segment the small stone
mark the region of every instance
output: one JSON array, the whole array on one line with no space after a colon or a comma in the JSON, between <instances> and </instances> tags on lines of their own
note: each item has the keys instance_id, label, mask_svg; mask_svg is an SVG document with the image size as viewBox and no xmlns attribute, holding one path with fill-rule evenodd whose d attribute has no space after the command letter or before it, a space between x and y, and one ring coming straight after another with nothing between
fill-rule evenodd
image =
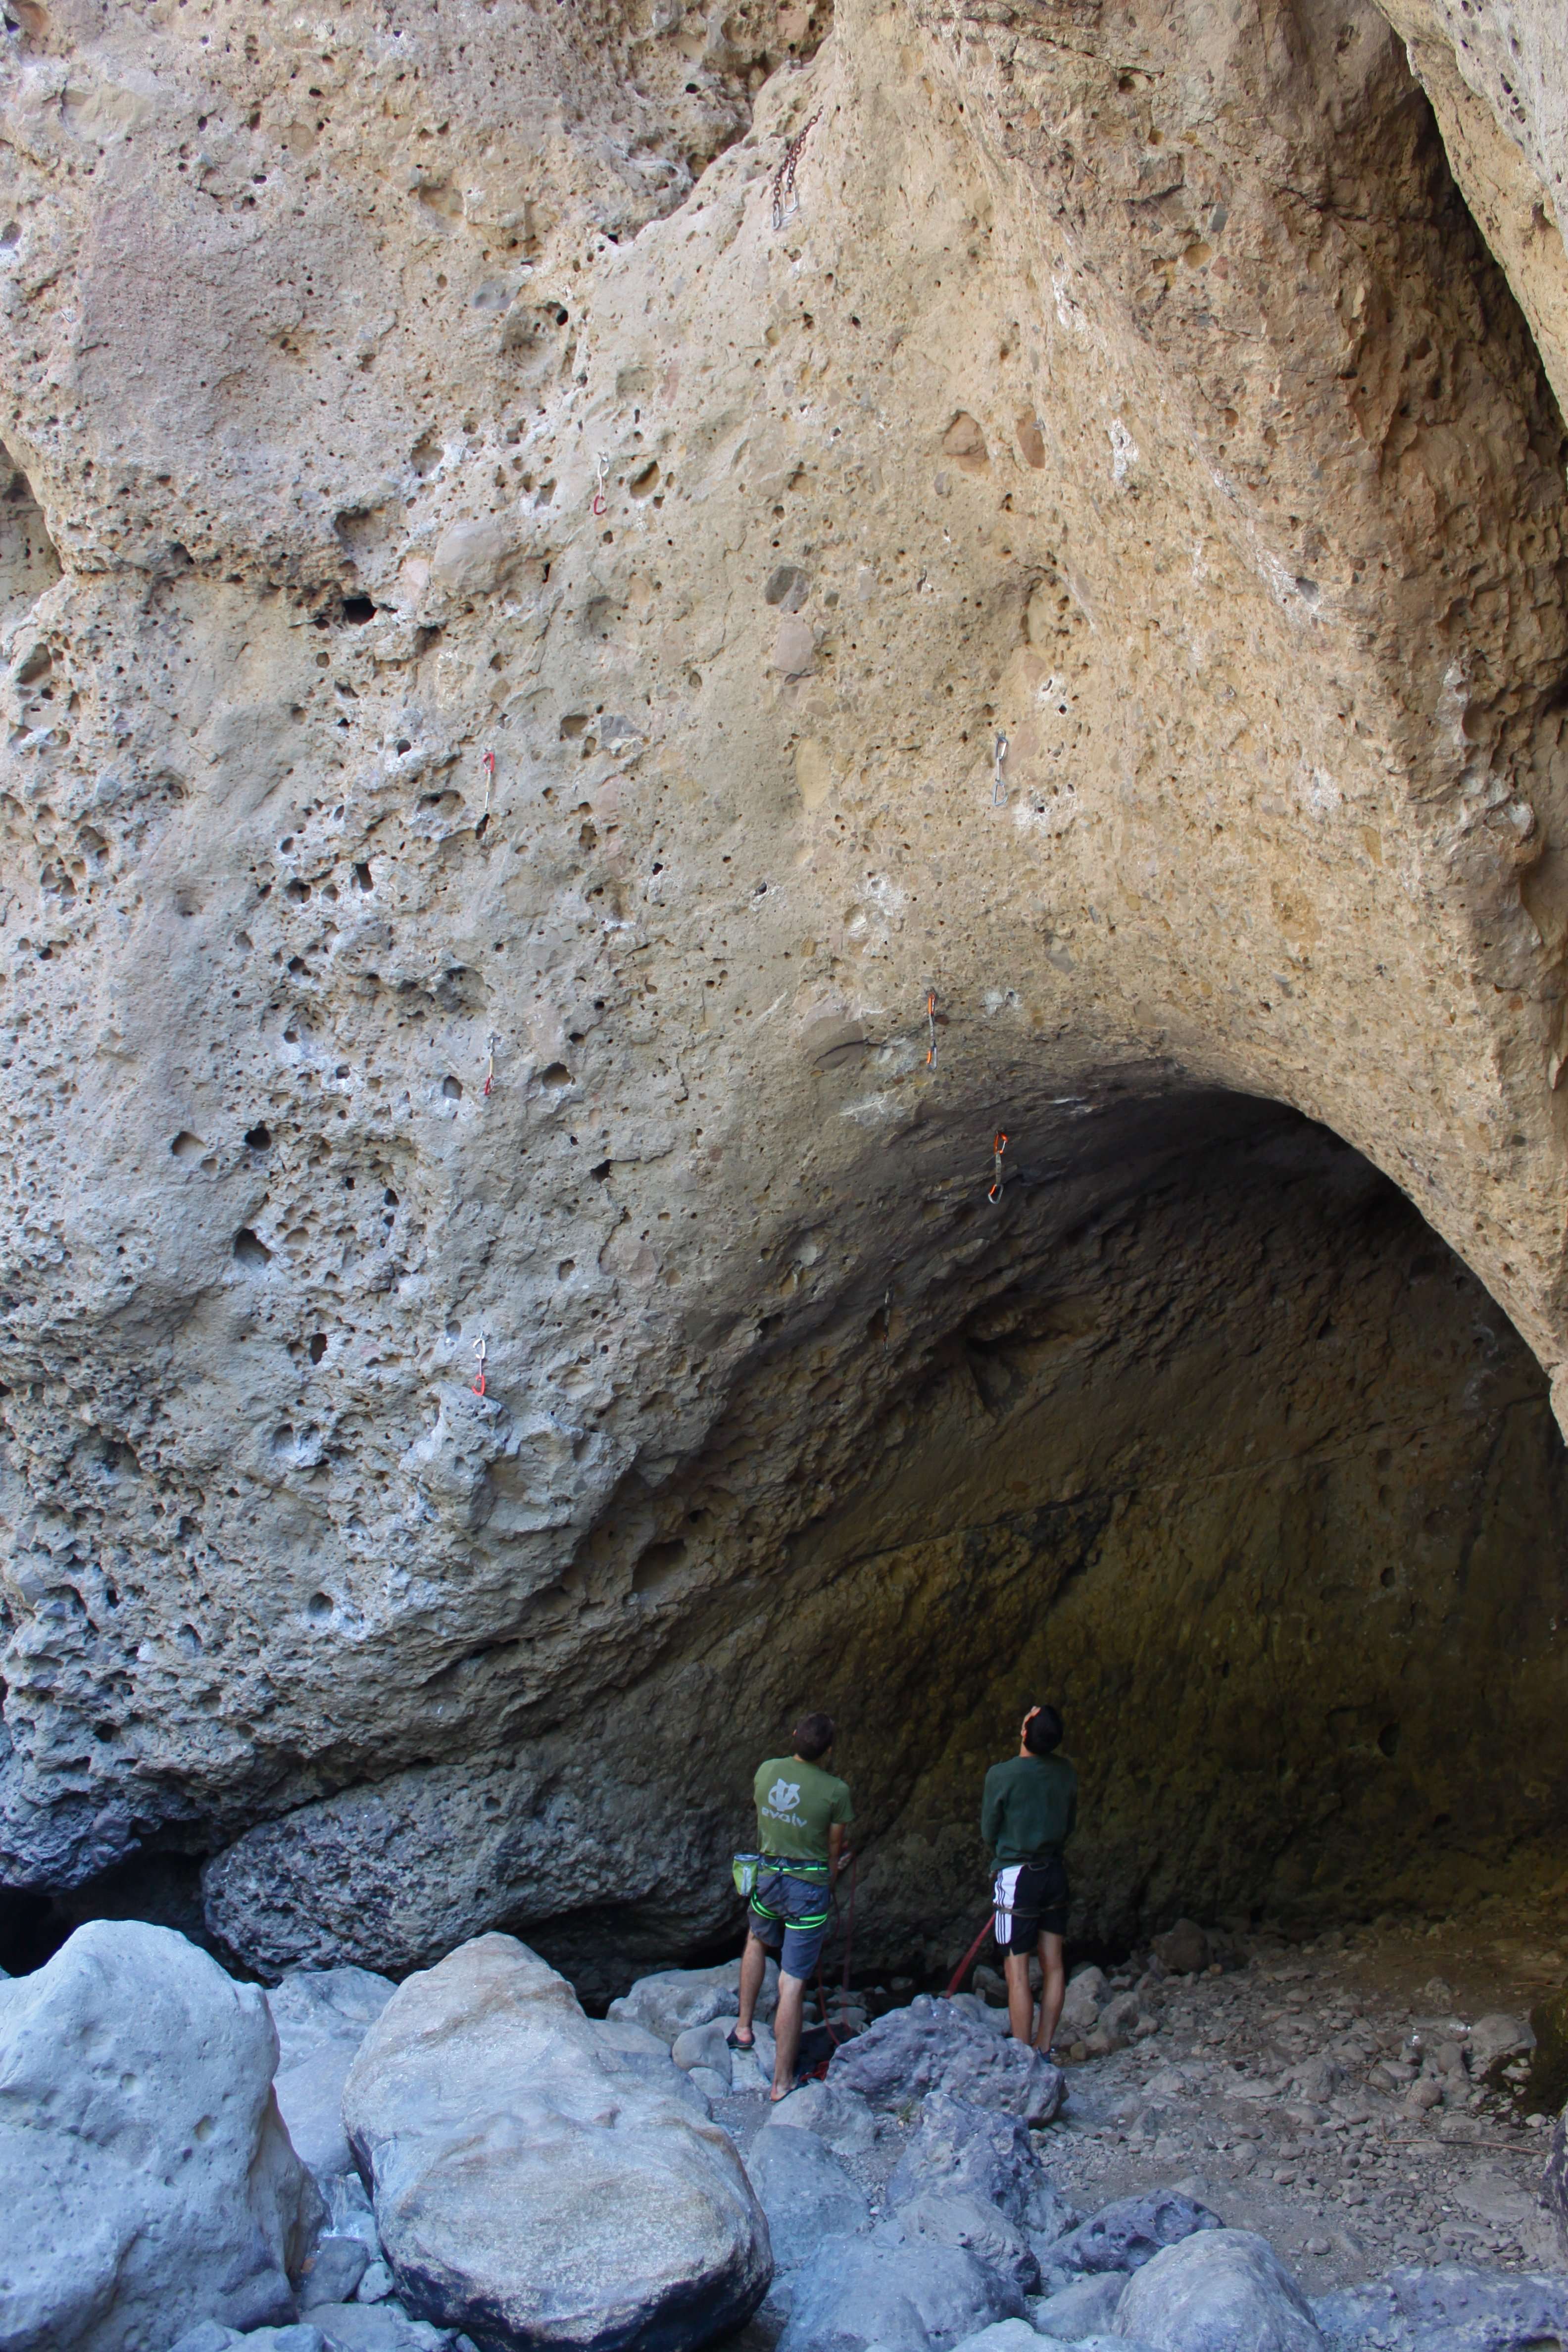
<instances>
[{"instance_id":1,"label":"small stone","mask_svg":"<svg viewBox=\"0 0 1568 2352\"><path fill-rule=\"evenodd\" d=\"M329 2236L321 2239L307 2266L298 2293L301 2311L307 2313L317 2304L346 2302L353 2299L371 2263L370 2249L356 2237Z\"/></svg>"},{"instance_id":2,"label":"small stone","mask_svg":"<svg viewBox=\"0 0 1568 2352\"><path fill-rule=\"evenodd\" d=\"M392 2294L395 2283L390 2270L384 2263L377 2261L368 2265L360 2280L353 2299L363 2305L374 2305L384 2301Z\"/></svg>"}]
</instances>

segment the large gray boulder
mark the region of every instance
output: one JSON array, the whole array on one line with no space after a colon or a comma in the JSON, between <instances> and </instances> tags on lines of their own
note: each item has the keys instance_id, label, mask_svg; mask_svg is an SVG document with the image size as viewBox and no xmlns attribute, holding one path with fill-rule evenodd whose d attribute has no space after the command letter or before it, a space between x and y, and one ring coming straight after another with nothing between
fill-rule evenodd
<instances>
[{"instance_id":1,"label":"large gray boulder","mask_svg":"<svg viewBox=\"0 0 1568 2352\"><path fill-rule=\"evenodd\" d=\"M1222 2229L1191 2235L1161 2252L1132 2274L1118 2303L1112 2325L1114 2335L1147 2345L1152 2352L1322 2352L1323 2340L1307 2300L1268 2242L1254 2232Z\"/></svg>"},{"instance_id":2,"label":"large gray boulder","mask_svg":"<svg viewBox=\"0 0 1568 2352\"><path fill-rule=\"evenodd\" d=\"M949 2192L929 2189L901 2206L881 2224L877 2234L880 2242L914 2242L921 2240L963 2248L986 2267L1002 2274L1026 2296L1035 2294L1040 2286L1039 2263L1026 2233L994 2205L961 2191Z\"/></svg>"},{"instance_id":3,"label":"large gray boulder","mask_svg":"<svg viewBox=\"0 0 1568 2352\"><path fill-rule=\"evenodd\" d=\"M1557 2119L1552 2132L1548 2158L1541 2187L1541 2203L1554 2221L1564 2249L1568 2251L1568 2110Z\"/></svg>"},{"instance_id":4,"label":"large gray boulder","mask_svg":"<svg viewBox=\"0 0 1568 2352\"><path fill-rule=\"evenodd\" d=\"M739 2013L740 1959L734 1959L708 1969L666 1970L637 1979L627 1993L609 2003L609 2019L633 2022L658 2035L669 2047L682 2033L718 2020L733 2020ZM770 1958L765 1964L763 1985L756 2013L766 2022L776 2009L778 1964Z\"/></svg>"},{"instance_id":5,"label":"large gray boulder","mask_svg":"<svg viewBox=\"0 0 1568 2352\"><path fill-rule=\"evenodd\" d=\"M1376 2281L1337 2290L1313 2300L1310 2309L1331 2352L1517 2352L1553 2344L1568 2336L1568 2278L1533 2274L1510 2274L1457 2263L1433 2267L1402 2266Z\"/></svg>"},{"instance_id":6,"label":"large gray boulder","mask_svg":"<svg viewBox=\"0 0 1568 2352\"><path fill-rule=\"evenodd\" d=\"M324 2212L317 2190L291 2147L271 2092L278 2041L260 1988L234 1982L211 1958L174 1931L135 1921L96 1921L80 1927L41 1970L0 1985L0 2345L13 2352L158 2352L205 2318L248 2330L296 2317L292 2287Z\"/></svg>"},{"instance_id":7,"label":"large gray boulder","mask_svg":"<svg viewBox=\"0 0 1568 2352\"><path fill-rule=\"evenodd\" d=\"M1186 2195L1172 2189L1160 2189L1109 2203L1062 2239L1052 2250L1051 2260L1054 2268L1084 2273L1128 2273L1142 2267L1163 2249L1198 2232L1218 2231L1223 2226L1218 2217Z\"/></svg>"},{"instance_id":8,"label":"large gray boulder","mask_svg":"<svg viewBox=\"0 0 1568 2352\"><path fill-rule=\"evenodd\" d=\"M938 2092L926 2100L919 2122L888 2182L889 2206L896 2208L929 2191L971 2195L999 2209L1012 2222L1044 2240L1059 2238L1079 2218L1055 2189L1039 2161L1025 2125L1016 2116L972 2105Z\"/></svg>"},{"instance_id":9,"label":"large gray boulder","mask_svg":"<svg viewBox=\"0 0 1568 2352\"><path fill-rule=\"evenodd\" d=\"M568 1982L515 1938L493 1933L466 1944L434 1969L406 1979L368 2034L348 2075L342 2108L351 2144L373 2191L377 2226L403 2301L421 2318L465 2332L485 2346L608 2352L636 2341L641 2352L687 2351L745 2323L764 2294L773 2270L765 2220L729 2138L691 2106L700 2097L665 2053L626 2053L585 2017Z\"/></svg>"},{"instance_id":10,"label":"large gray boulder","mask_svg":"<svg viewBox=\"0 0 1568 2352\"><path fill-rule=\"evenodd\" d=\"M962 2248L930 2243L889 2243L852 2238L825 2241L809 2264L795 2276L790 2315L775 2352L865 2352L866 2346L879 2345L888 2352L942 2352L999 2319L1024 2316L1023 2300L1015 2288Z\"/></svg>"},{"instance_id":11,"label":"large gray boulder","mask_svg":"<svg viewBox=\"0 0 1568 2352\"><path fill-rule=\"evenodd\" d=\"M351 2063L365 2034L396 1990L392 1979L360 1967L290 1969L267 1997L279 2042L279 2070L274 2085L279 2109L296 2150L321 2183L347 2170L353 2160L342 2121L342 2094Z\"/></svg>"},{"instance_id":12,"label":"large gray boulder","mask_svg":"<svg viewBox=\"0 0 1568 2352\"><path fill-rule=\"evenodd\" d=\"M824 2238L852 2235L869 2225L868 2199L820 2138L811 2130L763 2131L758 2133L747 2160L747 2170L767 2219L774 2261L780 2269L794 2269L807 2261Z\"/></svg>"},{"instance_id":13,"label":"large gray boulder","mask_svg":"<svg viewBox=\"0 0 1568 2352\"><path fill-rule=\"evenodd\" d=\"M903 2009L892 2011L834 2053L828 2074L830 2084L856 2091L879 2110L913 2107L934 2088L968 2103L1013 2114L1036 2126L1050 2120L1059 2109L1066 2087L1063 2073L1037 2052L998 2032L968 2004L922 1994Z\"/></svg>"}]
</instances>

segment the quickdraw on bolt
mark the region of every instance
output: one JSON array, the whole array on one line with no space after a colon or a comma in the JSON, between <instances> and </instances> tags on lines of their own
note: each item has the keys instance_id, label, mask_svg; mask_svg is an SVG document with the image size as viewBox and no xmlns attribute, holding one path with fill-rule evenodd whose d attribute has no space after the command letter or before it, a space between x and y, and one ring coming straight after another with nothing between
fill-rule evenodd
<instances>
[{"instance_id":1,"label":"quickdraw on bolt","mask_svg":"<svg viewBox=\"0 0 1568 2352\"><path fill-rule=\"evenodd\" d=\"M488 1351L485 1336L482 1332L473 1344L478 1361L478 1372L472 1386L473 1392L481 1397L486 1394L486 1366Z\"/></svg>"},{"instance_id":2,"label":"quickdraw on bolt","mask_svg":"<svg viewBox=\"0 0 1568 2352\"><path fill-rule=\"evenodd\" d=\"M774 177L772 191L772 219L774 232L782 230L786 221L799 207L795 191L796 172L806 141L822 113L819 108L788 143Z\"/></svg>"},{"instance_id":3,"label":"quickdraw on bolt","mask_svg":"<svg viewBox=\"0 0 1568 2352\"><path fill-rule=\"evenodd\" d=\"M994 751L993 806L1005 804L1006 793L1003 771L1008 750L1008 739L1005 733L998 731L995 737Z\"/></svg>"},{"instance_id":4,"label":"quickdraw on bolt","mask_svg":"<svg viewBox=\"0 0 1568 2352\"><path fill-rule=\"evenodd\" d=\"M485 773L485 797L482 822L489 817L491 808L491 796L494 781L496 761L493 751L488 751L483 755L481 765Z\"/></svg>"},{"instance_id":5,"label":"quickdraw on bolt","mask_svg":"<svg viewBox=\"0 0 1568 2352\"><path fill-rule=\"evenodd\" d=\"M934 1066L937 1042L934 1010L935 1001L934 990L928 992L927 1014L928 1018L929 1042L925 1066L928 1069Z\"/></svg>"},{"instance_id":6,"label":"quickdraw on bolt","mask_svg":"<svg viewBox=\"0 0 1568 2352\"><path fill-rule=\"evenodd\" d=\"M606 510L605 487L607 477L607 459L602 454L595 460L597 486L592 503L592 512L596 517L602 517Z\"/></svg>"},{"instance_id":7,"label":"quickdraw on bolt","mask_svg":"<svg viewBox=\"0 0 1568 2352\"><path fill-rule=\"evenodd\" d=\"M999 1202L1003 1192L1003 1177L1002 1161L1008 1139L1005 1132L997 1130L994 1138L994 1178L987 1193L987 1201L993 1204Z\"/></svg>"},{"instance_id":8,"label":"quickdraw on bolt","mask_svg":"<svg viewBox=\"0 0 1568 2352\"><path fill-rule=\"evenodd\" d=\"M495 1050L498 1040L497 1033L490 1033L488 1047L487 1069L482 1089L483 1097L489 1099L493 1088L495 1070Z\"/></svg>"}]
</instances>

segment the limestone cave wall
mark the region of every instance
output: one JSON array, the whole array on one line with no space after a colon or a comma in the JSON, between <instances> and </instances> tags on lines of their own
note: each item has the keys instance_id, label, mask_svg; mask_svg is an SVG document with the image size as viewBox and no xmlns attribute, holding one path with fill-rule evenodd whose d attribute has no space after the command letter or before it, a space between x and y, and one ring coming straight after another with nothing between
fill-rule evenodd
<instances>
[{"instance_id":1,"label":"limestone cave wall","mask_svg":"<svg viewBox=\"0 0 1568 2352\"><path fill-rule=\"evenodd\" d=\"M225 0L14 0L3 42L0 1039L9 1165L0 1260L0 1863L13 1888L77 1891L160 1854L203 1860L211 1927L253 1966L343 1948L398 1967L475 1924L526 1918L569 1954L608 1916L651 1951L716 1936L743 1762L810 1692L839 1706L875 1837L866 1894L889 1941L937 1948L973 1900L973 1776L1017 1697L1046 1675L1067 1693L1094 1804L1079 1869L1086 1929L1113 1937L1173 1903L1327 1911L1558 1869L1562 1806L1552 1737L1562 1471L1546 1396L1568 1360L1562 1197L1568 640L1550 11L1509 11L1529 75L1468 47L1448 10L1311 0L1225 22L1199 0L867 1L345 5L328 27Z\"/></svg>"}]
</instances>

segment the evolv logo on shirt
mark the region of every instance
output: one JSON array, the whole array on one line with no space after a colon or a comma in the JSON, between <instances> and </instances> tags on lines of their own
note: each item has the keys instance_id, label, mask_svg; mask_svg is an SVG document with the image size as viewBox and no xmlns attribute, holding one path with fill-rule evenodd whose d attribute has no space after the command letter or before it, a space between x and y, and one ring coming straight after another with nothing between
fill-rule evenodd
<instances>
[{"instance_id":1,"label":"evolv logo on shirt","mask_svg":"<svg viewBox=\"0 0 1568 2352\"><path fill-rule=\"evenodd\" d=\"M766 1801L770 1808L783 1814L789 1814L799 1801L801 1792L799 1784L787 1783L781 1776L769 1790Z\"/></svg>"}]
</instances>

